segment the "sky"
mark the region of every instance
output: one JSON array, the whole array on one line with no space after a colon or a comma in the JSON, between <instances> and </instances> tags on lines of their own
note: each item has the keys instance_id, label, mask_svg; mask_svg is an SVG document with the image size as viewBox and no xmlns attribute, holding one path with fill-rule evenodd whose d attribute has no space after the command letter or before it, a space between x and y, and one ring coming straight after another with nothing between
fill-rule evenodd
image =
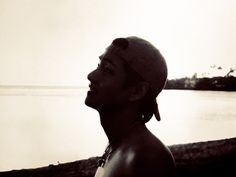
<instances>
[{"instance_id":1,"label":"sky","mask_svg":"<svg viewBox=\"0 0 236 177\"><path fill-rule=\"evenodd\" d=\"M232 0L119 0L11 0L0 0L0 85L37 85L70 86L84 86L88 85L87 74L97 66L98 61L98 57L111 42L115 37L138 36L148 40L156 46L161 52L167 61L169 73L169 79L178 78L187 76L190 77L196 72L199 76L211 76L226 75L230 68L236 69L236 1ZM223 69L216 69L220 66Z\"/></svg>"}]
</instances>

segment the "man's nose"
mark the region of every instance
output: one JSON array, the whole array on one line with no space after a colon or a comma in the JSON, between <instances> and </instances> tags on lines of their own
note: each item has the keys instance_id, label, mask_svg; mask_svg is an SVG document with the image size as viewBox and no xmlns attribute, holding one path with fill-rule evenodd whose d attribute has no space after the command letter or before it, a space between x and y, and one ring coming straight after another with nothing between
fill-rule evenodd
<instances>
[{"instance_id":1,"label":"man's nose","mask_svg":"<svg viewBox=\"0 0 236 177\"><path fill-rule=\"evenodd\" d=\"M95 70L91 72L90 72L87 77L88 80L93 83L96 82L96 70Z\"/></svg>"}]
</instances>

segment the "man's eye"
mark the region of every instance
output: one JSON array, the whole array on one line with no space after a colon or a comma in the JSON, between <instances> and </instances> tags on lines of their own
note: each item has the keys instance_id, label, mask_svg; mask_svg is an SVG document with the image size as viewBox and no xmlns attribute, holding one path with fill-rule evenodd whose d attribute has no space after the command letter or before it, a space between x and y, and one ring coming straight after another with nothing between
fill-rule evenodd
<instances>
[{"instance_id":1,"label":"man's eye","mask_svg":"<svg viewBox=\"0 0 236 177\"><path fill-rule=\"evenodd\" d=\"M112 71L109 67L105 67L103 68L104 72L108 73L112 73Z\"/></svg>"},{"instance_id":2,"label":"man's eye","mask_svg":"<svg viewBox=\"0 0 236 177\"><path fill-rule=\"evenodd\" d=\"M111 70L109 66L105 65L101 65L101 68L103 72L107 73L111 73Z\"/></svg>"},{"instance_id":3,"label":"man's eye","mask_svg":"<svg viewBox=\"0 0 236 177\"><path fill-rule=\"evenodd\" d=\"M98 70L99 68L102 72L107 73L112 73L112 69L107 65L105 64L99 63L97 67Z\"/></svg>"}]
</instances>

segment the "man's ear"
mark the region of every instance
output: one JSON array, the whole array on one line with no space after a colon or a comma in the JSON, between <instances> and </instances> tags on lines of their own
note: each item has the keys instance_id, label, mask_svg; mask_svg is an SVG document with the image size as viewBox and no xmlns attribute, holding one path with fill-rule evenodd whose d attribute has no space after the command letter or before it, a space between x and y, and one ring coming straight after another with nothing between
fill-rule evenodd
<instances>
[{"instance_id":1,"label":"man's ear","mask_svg":"<svg viewBox=\"0 0 236 177\"><path fill-rule=\"evenodd\" d=\"M129 97L129 101L137 101L143 98L147 93L149 89L149 84L146 82L140 82L131 88L131 92Z\"/></svg>"}]
</instances>

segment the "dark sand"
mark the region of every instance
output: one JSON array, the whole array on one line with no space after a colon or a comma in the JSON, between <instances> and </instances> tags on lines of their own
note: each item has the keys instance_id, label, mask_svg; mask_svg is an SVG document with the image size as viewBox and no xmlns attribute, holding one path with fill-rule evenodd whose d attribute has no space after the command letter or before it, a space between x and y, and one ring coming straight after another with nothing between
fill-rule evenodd
<instances>
[{"instance_id":1,"label":"dark sand","mask_svg":"<svg viewBox=\"0 0 236 177\"><path fill-rule=\"evenodd\" d=\"M169 147L172 152L176 162L177 170L177 177L236 177L236 138L231 138L229 139L217 140L213 141L192 143L187 144L173 145ZM0 172L0 177L90 177L94 176L96 170L96 166L98 157L95 157L87 159L63 164L55 165L51 165L44 167L33 169L29 169L15 170L4 172Z\"/></svg>"}]
</instances>

